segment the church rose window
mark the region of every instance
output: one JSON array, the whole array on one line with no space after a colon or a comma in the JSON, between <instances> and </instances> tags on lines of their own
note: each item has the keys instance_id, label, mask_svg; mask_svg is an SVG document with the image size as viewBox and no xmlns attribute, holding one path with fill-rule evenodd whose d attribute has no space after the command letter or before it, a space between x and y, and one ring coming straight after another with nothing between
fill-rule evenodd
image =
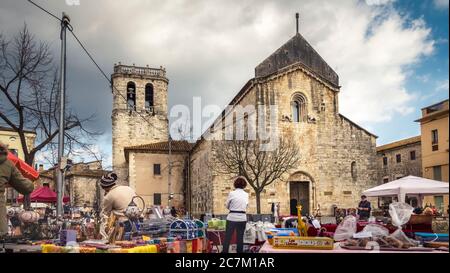
<instances>
[{"instance_id":1,"label":"church rose window","mask_svg":"<svg viewBox=\"0 0 450 273\"><path fill-rule=\"evenodd\" d=\"M127 85L127 109L130 110L136 110L136 87L135 83L131 82L130 81Z\"/></svg>"},{"instance_id":2,"label":"church rose window","mask_svg":"<svg viewBox=\"0 0 450 273\"><path fill-rule=\"evenodd\" d=\"M292 118L293 122L303 122L307 121L307 110L306 103L307 105L306 99L304 95L299 93L295 93L293 97L291 102L292 114Z\"/></svg>"}]
</instances>

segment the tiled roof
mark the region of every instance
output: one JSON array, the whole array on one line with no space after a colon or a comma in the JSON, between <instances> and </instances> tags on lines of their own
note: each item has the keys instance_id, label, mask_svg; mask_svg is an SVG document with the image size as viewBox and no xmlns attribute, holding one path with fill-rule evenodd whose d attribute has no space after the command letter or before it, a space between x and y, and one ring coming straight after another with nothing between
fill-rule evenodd
<instances>
[{"instance_id":1,"label":"tiled roof","mask_svg":"<svg viewBox=\"0 0 450 273\"><path fill-rule=\"evenodd\" d=\"M413 137L405 139L387 144L377 147L377 152L382 151L388 150L396 148L407 145L416 143L421 142L421 136L416 136L414 137Z\"/></svg>"},{"instance_id":2,"label":"tiled roof","mask_svg":"<svg viewBox=\"0 0 450 273\"><path fill-rule=\"evenodd\" d=\"M100 177L108 172L104 170L97 170L87 169L83 169L85 170L68 171L65 176L67 177L76 176L98 177ZM43 177L53 179L54 173L54 169L49 169L51 170L47 170L40 172L40 176Z\"/></svg>"},{"instance_id":3,"label":"tiled roof","mask_svg":"<svg viewBox=\"0 0 450 273\"><path fill-rule=\"evenodd\" d=\"M276 73L280 70L288 66L298 62L303 64L324 80L336 87L339 87L339 78L337 74L315 50L306 40L303 36L298 33L296 35L282 46L255 68L255 74L256 78L264 77Z\"/></svg>"},{"instance_id":4,"label":"tiled roof","mask_svg":"<svg viewBox=\"0 0 450 273\"><path fill-rule=\"evenodd\" d=\"M161 152L165 152L169 151L169 143L170 142L166 141L165 142L161 142L134 146L125 147L124 150L127 151L136 151ZM189 152L192 148L195 145L186 141L171 141L171 151L174 152Z\"/></svg>"},{"instance_id":5,"label":"tiled roof","mask_svg":"<svg viewBox=\"0 0 450 273\"><path fill-rule=\"evenodd\" d=\"M82 170L78 171L70 172L66 175L66 177L75 176L83 176L99 178L103 176L104 174L108 173L108 171L102 170L97 170L85 169L87 170Z\"/></svg>"}]
</instances>

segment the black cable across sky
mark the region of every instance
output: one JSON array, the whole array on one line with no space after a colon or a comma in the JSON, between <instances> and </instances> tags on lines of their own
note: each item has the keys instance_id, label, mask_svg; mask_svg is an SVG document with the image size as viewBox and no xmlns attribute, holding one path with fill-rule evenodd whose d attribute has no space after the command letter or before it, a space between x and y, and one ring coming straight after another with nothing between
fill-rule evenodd
<instances>
[{"instance_id":1,"label":"black cable across sky","mask_svg":"<svg viewBox=\"0 0 450 273\"><path fill-rule=\"evenodd\" d=\"M104 71L98 64L90 53L81 41L74 32L73 30L73 26L69 23L68 24L68 29L82 49L104 77L110 85L112 89L113 93L117 94L121 97L127 102L127 98L119 91L113 85L113 84L111 80ZM28 3L29 2L46 13L60 22L62 22L62 20L52 13L46 9L32 1L33 0L28 0ZM161 132L163 132L163 130L159 128L156 127L140 113L137 110L136 113L152 127L157 130Z\"/></svg>"}]
</instances>

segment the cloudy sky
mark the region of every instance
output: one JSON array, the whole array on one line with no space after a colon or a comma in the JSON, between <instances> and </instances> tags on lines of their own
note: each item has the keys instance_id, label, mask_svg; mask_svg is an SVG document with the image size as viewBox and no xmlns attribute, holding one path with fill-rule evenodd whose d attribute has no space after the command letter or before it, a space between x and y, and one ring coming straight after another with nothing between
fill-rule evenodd
<instances>
[{"instance_id":1,"label":"cloudy sky","mask_svg":"<svg viewBox=\"0 0 450 273\"><path fill-rule=\"evenodd\" d=\"M397 0L292 0L276 1L256 0L206 1L190 0L133 0L123 1L101 0L34 0L59 16L64 11L70 15L76 34L86 45L104 70L111 74L114 63L159 66L166 67L169 79L169 106L180 104L191 106L193 97L201 97L203 105L211 104L224 106L254 74L254 67L295 34L295 11L301 14L300 32L338 73L341 79L340 112L379 136L378 145L419 134L419 126L413 121L420 116L420 108L448 98L449 85L448 26L449 0L425 0L419 1ZM68 91L71 107L80 113L98 113L98 118L93 126L106 132L98 141L98 149L111 154L111 109L112 95L108 85L72 37L68 38ZM13 35L26 23L37 39L50 42L57 62L59 58L59 23L25 0L2 0L0 4L0 32L9 37Z\"/></svg>"}]
</instances>

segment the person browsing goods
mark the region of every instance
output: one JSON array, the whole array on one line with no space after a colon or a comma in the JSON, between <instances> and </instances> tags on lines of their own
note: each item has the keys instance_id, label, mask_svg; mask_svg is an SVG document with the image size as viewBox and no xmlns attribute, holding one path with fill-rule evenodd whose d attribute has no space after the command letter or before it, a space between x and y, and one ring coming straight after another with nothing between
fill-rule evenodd
<instances>
[{"instance_id":1,"label":"person browsing goods","mask_svg":"<svg viewBox=\"0 0 450 273\"><path fill-rule=\"evenodd\" d=\"M237 242L237 253L243 253L243 245L244 233L246 228L247 218L246 212L248 204L248 193L244 191L244 190L247 185L247 182L244 178L240 177L234 180L234 184L235 190L229 193L226 203L226 207L229 211L227 218L226 228L225 239L223 246L223 253L229 253L229 245L235 229L238 236L236 236Z\"/></svg>"}]
</instances>

